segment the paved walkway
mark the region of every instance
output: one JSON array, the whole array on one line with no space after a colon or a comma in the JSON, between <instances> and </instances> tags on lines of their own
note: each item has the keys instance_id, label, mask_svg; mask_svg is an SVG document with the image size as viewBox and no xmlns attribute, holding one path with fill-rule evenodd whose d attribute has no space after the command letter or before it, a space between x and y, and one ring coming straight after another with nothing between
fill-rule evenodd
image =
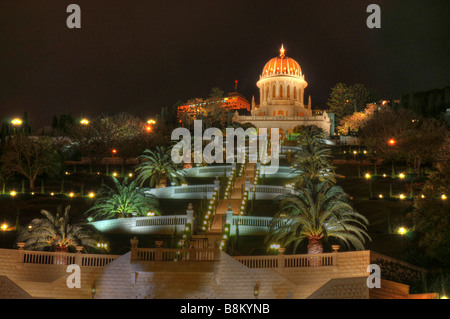
<instances>
[{"instance_id":1,"label":"paved walkway","mask_svg":"<svg viewBox=\"0 0 450 319\"><path fill-rule=\"evenodd\" d=\"M252 163L247 163L245 171L243 176L239 176L235 178L233 189L229 199L219 199L213 221L210 229L209 234L217 234L222 233L223 226L225 223L226 213L230 205L233 211L233 215L239 215L241 209L243 189L245 188L245 182L246 180L250 181L250 184L253 184L254 180L256 164Z\"/></svg>"}]
</instances>

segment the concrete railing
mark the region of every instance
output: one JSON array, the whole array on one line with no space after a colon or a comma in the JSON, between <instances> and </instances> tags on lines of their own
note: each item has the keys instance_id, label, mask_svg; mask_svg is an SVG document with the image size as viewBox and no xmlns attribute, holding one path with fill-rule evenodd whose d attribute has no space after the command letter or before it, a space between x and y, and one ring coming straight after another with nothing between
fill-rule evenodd
<instances>
[{"instance_id":1,"label":"concrete railing","mask_svg":"<svg viewBox=\"0 0 450 319\"><path fill-rule=\"evenodd\" d=\"M131 253L131 261L145 261L180 262L209 261L215 261L219 259L219 249L188 249L156 248L132 248Z\"/></svg>"},{"instance_id":2,"label":"concrete railing","mask_svg":"<svg viewBox=\"0 0 450 319\"><path fill-rule=\"evenodd\" d=\"M77 253L69 253L49 252L35 251L21 250L17 250L18 257L17 261L20 263L35 264L58 265L65 265L76 264L82 266L103 267L119 257L120 255L87 254Z\"/></svg>"},{"instance_id":3,"label":"concrete railing","mask_svg":"<svg viewBox=\"0 0 450 319\"><path fill-rule=\"evenodd\" d=\"M192 223L192 218L193 212L187 212L186 215L151 216L147 217L134 217L97 221L89 223L102 233L116 233L139 234L172 234L175 228L177 232L183 231L186 223Z\"/></svg>"},{"instance_id":4,"label":"concrete railing","mask_svg":"<svg viewBox=\"0 0 450 319\"><path fill-rule=\"evenodd\" d=\"M264 235L268 234L273 218L271 217L246 216L239 216L233 215L231 218L231 222L226 221L230 224L230 235L234 236L238 234L241 235ZM281 225L282 221L277 224Z\"/></svg>"},{"instance_id":5,"label":"concrete railing","mask_svg":"<svg viewBox=\"0 0 450 319\"><path fill-rule=\"evenodd\" d=\"M152 195L158 198L183 199L198 199L211 198L215 189L216 185L212 184L207 184L205 185L195 185L177 186L158 188L145 189L144 192L146 194Z\"/></svg>"},{"instance_id":6,"label":"concrete railing","mask_svg":"<svg viewBox=\"0 0 450 319\"><path fill-rule=\"evenodd\" d=\"M324 254L315 254L293 255L281 255L255 256L235 256L234 258L249 268L297 268L317 266L323 267L326 266L336 266L336 253L326 253Z\"/></svg>"},{"instance_id":7,"label":"concrete railing","mask_svg":"<svg viewBox=\"0 0 450 319\"><path fill-rule=\"evenodd\" d=\"M169 216L164 216L142 217L137 217L134 219L135 223L132 227L136 227L157 226L174 226L185 225L187 220L187 215L171 215Z\"/></svg>"},{"instance_id":8,"label":"concrete railing","mask_svg":"<svg viewBox=\"0 0 450 319\"><path fill-rule=\"evenodd\" d=\"M250 185L249 188L249 199L253 199L254 198L257 200L271 200L281 195L288 194L294 194L295 192L292 188L288 188L283 186L263 185Z\"/></svg>"}]
</instances>

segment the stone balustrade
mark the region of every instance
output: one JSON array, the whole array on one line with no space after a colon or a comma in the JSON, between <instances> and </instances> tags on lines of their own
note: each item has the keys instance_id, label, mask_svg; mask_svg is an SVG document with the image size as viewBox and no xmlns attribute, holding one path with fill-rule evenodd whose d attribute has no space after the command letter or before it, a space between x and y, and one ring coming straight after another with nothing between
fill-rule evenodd
<instances>
[{"instance_id":1,"label":"stone balustrade","mask_svg":"<svg viewBox=\"0 0 450 319\"><path fill-rule=\"evenodd\" d=\"M207 184L203 185L195 185L175 186L159 188L144 189L144 193L148 195L152 195L160 199L168 198L173 199L198 199L211 198L216 187L219 187L214 184Z\"/></svg>"},{"instance_id":2,"label":"stone balustrade","mask_svg":"<svg viewBox=\"0 0 450 319\"><path fill-rule=\"evenodd\" d=\"M65 265L76 264L80 266L97 267L103 267L105 266L114 260L120 257L120 255L93 254L71 253L52 252L38 251L32 251L20 249L17 252L17 262L21 263L32 264L59 265Z\"/></svg>"},{"instance_id":3,"label":"stone balustrade","mask_svg":"<svg viewBox=\"0 0 450 319\"><path fill-rule=\"evenodd\" d=\"M191 249L157 248L131 248L131 261L147 261L170 262L215 261L219 259L219 249Z\"/></svg>"},{"instance_id":4,"label":"stone balustrade","mask_svg":"<svg viewBox=\"0 0 450 319\"><path fill-rule=\"evenodd\" d=\"M316 266L324 267L331 266L336 266L336 253L326 253L322 254L312 254L290 255L285 255L281 254L277 255L257 256L235 256L234 258L249 268L298 268Z\"/></svg>"}]
</instances>

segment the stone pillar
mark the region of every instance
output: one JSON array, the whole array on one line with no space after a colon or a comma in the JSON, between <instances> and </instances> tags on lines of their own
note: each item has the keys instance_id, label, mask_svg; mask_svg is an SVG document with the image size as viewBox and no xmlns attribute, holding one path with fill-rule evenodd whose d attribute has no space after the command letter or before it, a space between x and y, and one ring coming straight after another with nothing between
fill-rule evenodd
<instances>
[{"instance_id":1,"label":"stone pillar","mask_svg":"<svg viewBox=\"0 0 450 319\"><path fill-rule=\"evenodd\" d=\"M81 251L83 250L83 246L78 246L74 247L76 248L75 260L75 264L79 266L82 266L82 256Z\"/></svg>"},{"instance_id":2,"label":"stone pillar","mask_svg":"<svg viewBox=\"0 0 450 319\"><path fill-rule=\"evenodd\" d=\"M228 224L232 225L232 221L233 215L232 205L230 203L228 209L226 212L226 224Z\"/></svg>"},{"instance_id":3,"label":"stone pillar","mask_svg":"<svg viewBox=\"0 0 450 319\"><path fill-rule=\"evenodd\" d=\"M191 231L193 228L193 216L194 212L192 203L191 202L188 206L187 210L186 211L187 216L187 220L186 222L191 224Z\"/></svg>"},{"instance_id":4,"label":"stone pillar","mask_svg":"<svg viewBox=\"0 0 450 319\"><path fill-rule=\"evenodd\" d=\"M24 253L25 255L24 246L27 244L23 242L19 242L18 244L17 242L18 247L17 262L22 263L24 262Z\"/></svg>"},{"instance_id":5,"label":"stone pillar","mask_svg":"<svg viewBox=\"0 0 450 319\"><path fill-rule=\"evenodd\" d=\"M284 268L285 260L284 254L285 250L286 249L282 247L281 246L278 250L280 254L278 256L278 268Z\"/></svg>"},{"instance_id":6,"label":"stone pillar","mask_svg":"<svg viewBox=\"0 0 450 319\"><path fill-rule=\"evenodd\" d=\"M220 187L220 183L219 176L216 176L216 179L214 181L214 189L218 191L219 193Z\"/></svg>"},{"instance_id":7,"label":"stone pillar","mask_svg":"<svg viewBox=\"0 0 450 319\"><path fill-rule=\"evenodd\" d=\"M131 248L131 261L135 261L138 260L137 250L138 246L138 240L136 236L130 240Z\"/></svg>"}]
</instances>

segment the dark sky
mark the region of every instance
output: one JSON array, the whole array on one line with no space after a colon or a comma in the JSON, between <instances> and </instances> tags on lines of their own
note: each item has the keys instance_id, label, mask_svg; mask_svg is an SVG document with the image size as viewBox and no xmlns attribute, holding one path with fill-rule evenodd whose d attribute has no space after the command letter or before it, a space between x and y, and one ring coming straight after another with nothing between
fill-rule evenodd
<instances>
[{"instance_id":1,"label":"dark sky","mask_svg":"<svg viewBox=\"0 0 450 319\"><path fill-rule=\"evenodd\" d=\"M106 1L58 0L0 0L0 118L5 119L28 112L33 128L49 124L54 114L67 114L92 116L123 111L130 112L145 118L158 112L162 106L171 106L179 100L207 96L212 87L220 87L226 92L234 91L234 81L239 80L238 90L250 99L253 94L259 99L256 83L265 63L277 54L282 42L286 49L286 55L298 61L309 85L304 95L312 95L313 104L325 104L332 86L339 82L363 84L376 89L384 98L398 98L400 94L450 86L450 1L416 0L388 1L338 0L252 1L218 0L198 1L110 0ZM381 6L381 29L368 29L366 8L371 2ZM68 29L66 7L74 2L81 7L81 29Z\"/></svg>"}]
</instances>

